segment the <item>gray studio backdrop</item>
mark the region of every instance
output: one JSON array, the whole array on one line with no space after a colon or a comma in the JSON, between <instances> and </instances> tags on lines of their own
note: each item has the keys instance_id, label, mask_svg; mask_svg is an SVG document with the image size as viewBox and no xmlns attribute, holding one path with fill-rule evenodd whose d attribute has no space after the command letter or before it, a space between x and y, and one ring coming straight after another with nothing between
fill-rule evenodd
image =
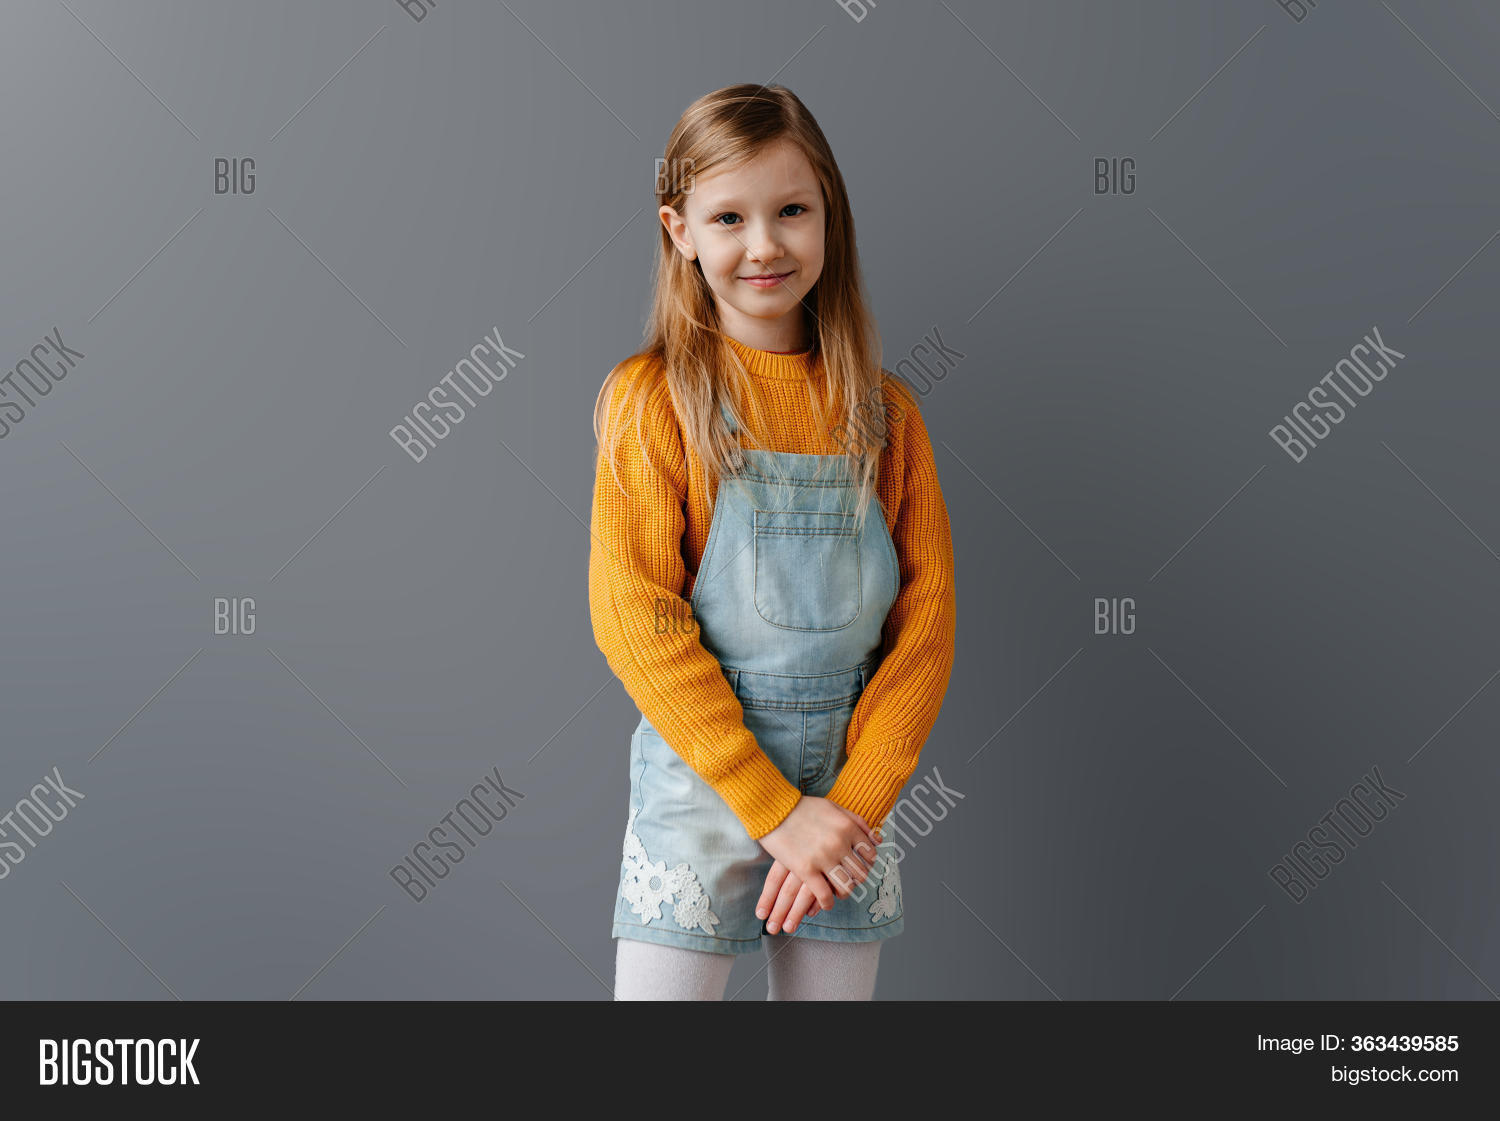
<instances>
[{"instance_id":1,"label":"gray studio backdrop","mask_svg":"<svg viewBox=\"0 0 1500 1121\"><path fill-rule=\"evenodd\" d=\"M593 402L606 371L639 343L653 249L652 164L682 108L705 91L742 80L787 83L818 115L848 180L887 365L916 382L954 527L960 613L956 670L919 769L960 794L908 805L903 876L909 931L885 950L878 995L887 998L1485 998L1500 986L1495 874L1498 686L1495 324L1500 11L1485 3L633 3L122 3L28 0L10 6L0 46L5 218L0 334L4 594L0 601L1 997L126 999L607 997L633 706L592 641L586 598ZM419 460L390 431L476 348L497 379ZM472 812L488 804L441 880L394 874L432 830ZM738 964L730 993L764 995L755 957Z\"/></svg>"}]
</instances>

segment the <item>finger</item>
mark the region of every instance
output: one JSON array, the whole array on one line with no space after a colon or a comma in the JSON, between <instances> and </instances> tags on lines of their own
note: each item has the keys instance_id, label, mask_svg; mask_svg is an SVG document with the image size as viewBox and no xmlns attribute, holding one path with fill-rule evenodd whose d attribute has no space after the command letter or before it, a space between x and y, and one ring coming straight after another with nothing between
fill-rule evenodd
<instances>
[{"instance_id":1,"label":"finger","mask_svg":"<svg viewBox=\"0 0 1500 1121\"><path fill-rule=\"evenodd\" d=\"M803 888L799 880L795 883L789 882L784 884L777 900L777 906L782 914L776 928L771 933L788 933L787 918L795 909L797 899Z\"/></svg>"},{"instance_id":2,"label":"finger","mask_svg":"<svg viewBox=\"0 0 1500 1121\"><path fill-rule=\"evenodd\" d=\"M786 915L795 901L796 895L802 884L798 876L789 872L782 884L766 922L766 929L773 934L778 933Z\"/></svg>"},{"instance_id":3,"label":"finger","mask_svg":"<svg viewBox=\"0 0 1500 1121\"><path fill-rule=\"evenodd\" d=\"M860 827L862 831L872 844L878 846L880 842L880 838L876 830L871 828L863 817L855 813L853 816Z\"/></svg>"},{"instance_id":4,"label":"finger","mask_svg":"<svg viewBox=\"0 0 1500 1121\"><path fill-rule=\"evenodd\" d=\"M853 884L862 884L873 874L870 866L857 856L852 855L845 858L842 864Z\"/></svg>"},{"instance_id":5,"label":"finger","mask_svg":"<svg viewBox=\"0 0 1500 1121\"><path fill-rule=\"evenodd\" d=\"M836 904L837 896L833 887L823 875L817 875L804 882L804 886L810 888L820 906L825 910L831 910Z\"/></svg>"},{"instance_id":6,"label":"finger","mask_svg":"<svg viewBox=\"0 0 1500 1121\"><path fill-rule=\"evenodd\" d=\"M838 898L846 898L850 896L855 885L861 881L863 873L857 878L845 863L841 862L828 870L827 877L835 893ZM845 858L849 863L853 863L852 858Z\"/></svg>"},{"instance_id":7,"label":"finger","mask_svg":"<svg viewBox=\"0 0 1500 1121\"><path fill-rule=\"evenodd\" d=\"M775 901L783 882L789 874L789 870L777 859L772 865L769 871L761 894L755 909L756 917L763 920L770 914Z\"/></svg>"},{"instance_id":8,"label":"finger","mask_svg":"<svg viewBox=\"0 0 1500 1121\"><path fill-rule=\"evenodd\" d=\"M853 847L853 852L866 869L872 873L880 857L879 848L865 840L859 840Z\"/></svg>"},{"instance_id":9,"label":"finger","mask_svg":"<svg viewBox=\"0 0 1500 1121\"><path fill-rule=\"evenodd\" d=\"M795 902L788 914L784 928L787 933L794 933L803 918L807 916L809 909L816 906L816 898L808 887L804 886L798 892Z\"/></svg>"}]
</instances>

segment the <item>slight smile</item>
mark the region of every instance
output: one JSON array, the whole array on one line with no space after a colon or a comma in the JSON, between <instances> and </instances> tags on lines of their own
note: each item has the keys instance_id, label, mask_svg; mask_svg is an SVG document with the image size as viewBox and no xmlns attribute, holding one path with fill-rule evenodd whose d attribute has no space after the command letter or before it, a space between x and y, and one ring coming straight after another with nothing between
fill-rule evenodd
<instances>
[{"instance_id":1,"label":"slight smile","mask_svg":"<svg viewBox=\"0 0 1500 1121\"><path fill-rule=\"evenodd\" d=\"M743 281L759 288L769 288L777 285L784 279L792 274L795 270L791 270L787 272L768 276L740 277Z\"/></svg>"}]
</instances>

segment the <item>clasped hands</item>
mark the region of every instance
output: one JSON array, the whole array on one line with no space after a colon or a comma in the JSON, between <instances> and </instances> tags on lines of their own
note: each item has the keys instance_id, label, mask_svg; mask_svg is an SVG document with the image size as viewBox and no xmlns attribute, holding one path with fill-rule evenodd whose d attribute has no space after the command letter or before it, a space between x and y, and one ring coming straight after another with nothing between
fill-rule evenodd
<instances>
[{"instance_id":1,"label":"clasped hands","mask_svg":"<svg viewBox=\"0 0 1500 1121\"><path fill-rule=\"evenodd\" d=\"M794 933L802 919L834 907L837 898L849 897L854 885L864 882L875 862L880 835L869 827L864 818L824 798L805 794L781 824L760 839L760 844L774 860L755 911L757 917L766 921L769 933Z\"/></svg>"}]
</instances>

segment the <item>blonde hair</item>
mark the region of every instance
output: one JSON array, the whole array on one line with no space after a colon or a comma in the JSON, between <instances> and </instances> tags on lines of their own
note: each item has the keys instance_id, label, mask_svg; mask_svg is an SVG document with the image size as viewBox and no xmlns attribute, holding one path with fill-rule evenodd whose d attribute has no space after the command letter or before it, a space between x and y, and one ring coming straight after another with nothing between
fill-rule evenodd
<instances>
[{"instance_id":1,"label":"blonde hair","mask_svg":"<svg viewBox=\"0 0 1500 1121\"><path fill-rule=\"evenodd\" d=\"M824 401L818 401L809 381L809 404L820 425L838 418L845 454L857 485L860 523L874 491L885 433L879 337L868 307L857 252L853 218L844 182L827 140L807 107L788 88L745 83L713 91L690 104L672 131L664 153L666 169L691 168L695 176L738 166L777 141L790 140L806 157L819 181L826 215L824 264L816 284L803 302L803 313L815 360L820 356L826 373ZM604 442L616 381L641 364L649 375L629 381L619 416L632 415L638 439L646 400L664 377L687 446L714 477L737 473L745 464L738 439L731 435L720 412L722 404L738 417L730 379L747 377L744 366L722 335L714 297L697 261L684 258L663 226L654 269L654 293L643 349L612 368L596 399L593 424L597 448ZM682 215L692 180L676 174L657 177L657 201ZM610 468L619 486L615 461L624 423L607 433Z\"/></svg>"}]
</instances>

